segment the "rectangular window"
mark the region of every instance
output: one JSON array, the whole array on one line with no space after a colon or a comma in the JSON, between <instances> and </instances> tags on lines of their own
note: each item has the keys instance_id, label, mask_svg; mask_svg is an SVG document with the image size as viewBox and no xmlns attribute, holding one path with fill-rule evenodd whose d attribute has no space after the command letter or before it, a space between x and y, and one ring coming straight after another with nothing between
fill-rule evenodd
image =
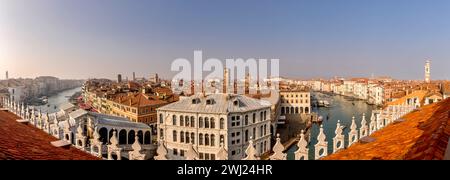
<instances>
[{"instance_id":1,"label":"rectangular window","mask_svg":"<svg viewBox=\"0 0 450 180\"><path fill-rule=\"evenodd\" d=\"M210 154L206 153L205 154L205 160L210 160Z\"/></svg>"},{"instance_id":2,"label":"rectangular window","mask_svg":"<svg viewBox=\"0 0 450 180\"><path fill-rule=\"evenodd\" d=\"M215 155L216 154L211 154L211 160L216 160Z\"/></svg>"},{"instance_id":3,"label":"rectangular window","mask_svg":"<svg viewBox=\"0 0 450 180\"><path fill-rule=\"evenodd\" d=\"M204 154L203 153L199 153L199 159L202 159L200 160L204 159Z\"/></svg>"},{"instance_id":4,"label":"rectangular window","mask_svg":"<svg viewBox=\"0 0 450 180\"><path fill-rule=\"evenodd\" d=\"M180 156L184 157L184 153L185 151L184 150L180 150Z\"/></svg>"},{"instance_id":5,"label":"rectangular window","mask_svg":"<svg viewBox=\"0 0 450 180\"><path fill-rule=\"evenodd\" d=\"M232 155L236 155L236 151L232 151L231 155L232 153Z\"/></svg>"},{"instance_id":6,"label":"rectangular window","mask_svg":"<svg viewBox=\"0 0 450 180\"><path fill-rule=\"evenodd\" d=\"M178 155L178 150L177 149L173 149L173 155Z\"/></svg>"}]
</instances>

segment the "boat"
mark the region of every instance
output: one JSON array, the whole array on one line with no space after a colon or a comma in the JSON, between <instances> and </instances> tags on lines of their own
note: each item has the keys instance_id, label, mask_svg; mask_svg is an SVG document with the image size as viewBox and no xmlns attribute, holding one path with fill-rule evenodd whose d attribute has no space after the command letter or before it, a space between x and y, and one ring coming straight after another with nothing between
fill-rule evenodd
<instances>
[{"instance_id":1,"label":"boat","mask_svg":"<svg viewBox=\"0 0 450 180\"><path fill-rule=\"evenodd\" d=\"M330 107L330 103L326 100L320 100L318 103L318 107Z\"/></svg>"}]
</instances>

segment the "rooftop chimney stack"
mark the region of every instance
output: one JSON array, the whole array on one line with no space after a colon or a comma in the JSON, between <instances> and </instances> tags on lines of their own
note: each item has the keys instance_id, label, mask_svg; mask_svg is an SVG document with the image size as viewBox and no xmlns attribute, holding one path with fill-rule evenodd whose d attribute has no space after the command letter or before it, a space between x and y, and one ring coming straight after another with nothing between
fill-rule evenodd
<instances>
[{"instance_id":1,"label":"rooftop chimney stack","mask_svg":"<svg viewBox=\"0 0 450 180\"><path fill-rule=\"evenodd\" d=\"M245 93L246 95L251 94L249 92L250 80L250 76L248 72L245 79Z\"/></svg>"},{"instance_id":2,"label":"rooftop chimney stack","mask_svg":"<svg viewBox=\"0 0 450 180\"><path fill-rule=\"evenodd\" d=\"M223 81L223 92L225 95L228 91L229 79L229 70L226 68L224 68L223 76L224 74Z\"/></svg>"}]
</instances>

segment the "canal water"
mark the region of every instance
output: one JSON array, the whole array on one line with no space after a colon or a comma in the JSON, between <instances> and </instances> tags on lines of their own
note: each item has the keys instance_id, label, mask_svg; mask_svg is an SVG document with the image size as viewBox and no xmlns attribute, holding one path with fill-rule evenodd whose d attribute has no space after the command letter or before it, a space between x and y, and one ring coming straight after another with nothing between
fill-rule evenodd
<instances>
[{"instance_id":1,"label":"canal water","mask_svg":"<svg viewBox=\"0 0 450 180\"><path fill-rule=\"evenodd\" d=\"M312 93L320 100L327 100L331 103L331 107L323 107L313 108L313 112L317 113L318 115L323 117L323 121L322 123L324 130L328 143L328 154L332 153L333 142L332 140L335 135L336 125L337 121L340 120L341 125L345 127L343 134L345 135L345 147L349 146L348 145L348 133L350 130L350 126L352 121L352 117L355 116L355 120L358 128L361 127L362 115L364 112L366 115L366 121L369 121L371 114L372 110L376 109L376 106L368 105L365 101L357 100L351 100L342 96L336 95L328 95L320 93ZM311 129L311 135L310 140L308 145L309 151L309 159L314 159L314 146L317 142L317 137L319 133L320 124L314 123ZM288 159L293 160L295 156L294 157L294 153L298 148L295 144L287 151L288 155Z\"/></svg>"},{"instance_id":2,"label":"canal water","mask_svg":"<svg viewBox=\"0 0 450 180\"><path fill-rule=\"evenodd\" d=\"M52 113L59 111L59 106L64 103L68 102L70 97L77 92L79 92L81 91L81 87L79 87L77 88L71 89L63 91L52 96L48 97L48 104L40 106L38 106L34 107L38 110L40 109L42 112L43 113L47 113L45 112Z\"/></svg>"}]
</instances>

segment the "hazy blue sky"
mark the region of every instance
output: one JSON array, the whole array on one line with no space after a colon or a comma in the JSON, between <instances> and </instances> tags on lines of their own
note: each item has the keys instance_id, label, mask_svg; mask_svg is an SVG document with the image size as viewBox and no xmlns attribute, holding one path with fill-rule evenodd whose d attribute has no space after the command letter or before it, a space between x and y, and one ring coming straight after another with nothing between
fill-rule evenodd
<instances>
[{"instance_id":1,"label":"hazy blue sky","mask_svg":"<svg viewBox=\"0 0 450 180\"><path fill-rule=\"evenodd\" d=\"M403 79L422 79L424 62L429 57L432 61L432 79L450 79L450 0L285 0L281 1L269 0L222 1L214 0L132 0L0 0L0 78L4 79L4 71L9 70L12 77L33 77L39 75L52 75L64 78L77 78L100 77L114 78L118 72L131 77L131 72L136 71L137 76L147 76L153 71L167 77L171 76L170 63L177 58L185 58L193 60L193 50L203 50L204 58L280 58L281 75L308 78L315 77L387 75Z\"/></svg>"}]
</instances>

